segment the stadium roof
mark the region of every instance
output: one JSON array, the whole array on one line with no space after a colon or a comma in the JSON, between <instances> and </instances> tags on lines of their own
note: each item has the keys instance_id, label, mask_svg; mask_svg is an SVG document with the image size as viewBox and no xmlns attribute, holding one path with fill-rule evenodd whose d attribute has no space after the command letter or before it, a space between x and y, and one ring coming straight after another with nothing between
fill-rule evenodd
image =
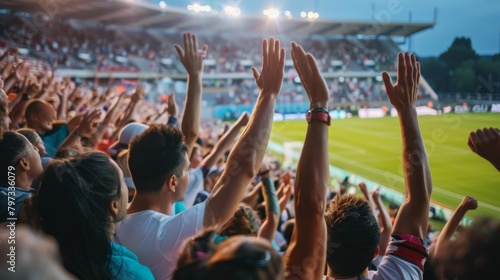
<instances>
[{"instance_id":1,"label":"stadium roof","mask_svg":"<svg viewBox=\"0 0 500 280\"><path fill-rule=\"evenodd\" d=\"M233 17L210 14L195 14L189 10L168 6L164 10L157 5L133 0L75 0L53 1L25 0L0 0L0 8L5 8L32 13L38 15L56 16L73 19L98 22L105 24L112 24L145 28L154 28L169 29L181 32L189 31L198 32L202 30L212 32L245 32L251 34L273 34L314 35L356 35L360 34L370 36L408 36L433 27L435 22L422 23L404 22L397 22L379 23L375 21L355 21L318 19L314 21L300 18L289 19L285 18L269 19L264 16L254 16L244 15L237 17Z\"/></svg>"}]
</instances>

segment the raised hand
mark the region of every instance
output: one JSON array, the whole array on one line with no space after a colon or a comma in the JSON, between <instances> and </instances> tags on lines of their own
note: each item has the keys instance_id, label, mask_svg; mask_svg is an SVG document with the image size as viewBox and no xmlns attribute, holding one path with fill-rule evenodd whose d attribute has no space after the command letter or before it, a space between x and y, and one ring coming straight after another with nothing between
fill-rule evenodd
<instances>
[{"instance_id":1,"label":"raised hand","mask_svg":"<svg viewBox=\"0 0 500 280\"><path fill-rule=\"evenodd\" d=\"M176 44L174 46L178 54L180 59L189 75L195 75L203 73L203 60L209 46L204 45L200 53L199 49L196 35L188 32L183 34L184 42L184 51L180 46Z\"/></svg>"},{"instance_id":2,"label":"raised hand","mask_svg":"<svg viewBox=\"0 0 500 280\"><path fill-rule=\"evenodd\" d=\"M296 69L302 84L308 95L311 108L327 108L328 104L329 94L327 86L325 81L321 74L313 55L309 53L306 54L302 47L294 42L291 43L292 49L292 58Z\"/></svg>"},{"instance_id":3,"label":"raised hand","mask_svg":"<svg viewBox=\"0 0 500 280\"><path fill-rule=\"evenodd\" d=\"M285 173L281 175L281 181L286 185L292 185L293 181L292 183L292 172L290 171L286 171Z\"/></svg>"},{"instance_id":4,"label":"raised hand","mask_svg":"<svg viewBox=\"0 0 500 280\"><path fill-rule=\"evenodd\" d=\"M475 153L486 159L496 167L499 172L500 170L500 130L497 128L493 128L489 128L479 129L470 133L468 140L468 144L471 150Z\"/></svg>"},{"instance_id":5,"label":"raised hand","mask_svg":"<svg viewBox=\"0 0 500 280\"><path fill-rule=\"evenodd\" d=\"M378 200L380 197L380 191L377 189L373 191L372 190L371 195L374 201Z\"/></svg>"},{"instance_id":6,"label":"raised hand","mask_svg":"<svg viewBox=\"0 0 500 280\"><path fill-rule=\"evenodd\" d=\"M360 182L358 185L358 187L363 194L368 194L368 192L366 184L364 182Z\"/></svg>"},{"instance_id":7,"label":"raised hand","mask_svg":"<svg viewBox=\"0 0 500 280\"><path fill-rule=\"evenodd\" d=\"M144 99L145 92L144 91L144 86L140 84L138 84L136 89L134 93L133 93L131 97L131 101L136 103L137 102L143 99Z\"/></svg>"},{"instance_id":8,"label":"raised hand","mask_svg":"<svg viewBox=\"0 0 500 280\"><path fill-rule=\"evenodd\" d=\"M477 209L478 203L476 199L470 196L465 196L467 197L464 197L460 205L458 206L464 208L464 210L468 211L469 210L473 210Z\"/></svg>"},{"instance_id":9,"label":"raised hand","mask_svg":"<svg viewBox=\"0 0 500 280\"><path fill-rule=\"evenodd\" d=\"M178 110L177 105L175 101L175 96L173 92L168 96L167 106L165 110L167 111L168 115L173 117L177 117Z\"/></svg>"},{"instance_id":10,"label":"raised hand","mask_svg":"<svg viewBox=\"0 0 500 280\"><path fill-rule=\"evenodd\" d=\"M77 130L79 134L83 134L90 133L95 126L97 121L101 116L101 111L98 109L93 109L95 110L90 110L86 112L77 129Z\"/></svg>"},{"instance_id":11,"label":"raised hand","mask_svg":"<svg viewBox=\"0 0 500 280\"><path fill-rule=\"evenodd\" d=\"M253 74L261 94L270 95L274 96L275 98L279 95L284 75L285 49L280 47L280 42L272 37L271 36L270 40L264 39L262 45L263 59L260 73L255 67L252 67Z\"/></svg>"},{"instance_id":12,"label":"raised hand","mask_svg":"<svg viewBox=\"0 0 500 280\"><path fill-rule=\"evenodd\" d=\"M17 67L15 71L16 79L20 81L24 79L28 73L29 71L29 66L24 63L26 62L22 61Z\"/></svg>"},{"instance_id":13,"label":"raised hand","mask_svg":"<svg viewBox=\"0 0 500 280\"><path fill-rule=\"evenodd\" d=\"M7 56L12 56L16 55L17 57L18 53L18 49L16 48L12 48L8 50L7 50L5 54Z\"/></svg>"},{"instance_id":14,"label":"raised hand","mask_svg":"<svg viewBox=\"0 0 500 280\"><path fill-rule=\"evenodd\" d=\"M405 53L398 53L398 72L396 84L392 84L392 80L387 72L383 72L382 75L388 97L391 103L398 111L407 110L415 107L420 76L420 63L416 61L416 58L414 54Z\"/></svg>"}]
</instances>

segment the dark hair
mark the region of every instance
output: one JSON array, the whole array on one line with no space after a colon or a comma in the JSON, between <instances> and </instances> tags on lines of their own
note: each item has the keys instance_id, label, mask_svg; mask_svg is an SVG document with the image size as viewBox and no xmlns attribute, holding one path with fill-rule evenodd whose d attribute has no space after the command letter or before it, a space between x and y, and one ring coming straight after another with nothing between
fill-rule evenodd
<instances>
[{"instance_id":1,"label":"dark hair","mask_svg":"<svg viewBox=\"0 0 500 280\"><path fill-rule=\"evenodd\" d=\"M369 204L365 199L351 195L343 195L338 199L334 199L329 204L325 216L328 234L327 245L327 264L335 275L345 277L353 277L358 275L366 269L372 260L379 241L380 233L380 228L376 220L371 211Z\"/></svg>"},{"instance_id":2,"label":"dark hair","mask_svg":"<svg viewBox=\"0 0 500 280\"><path fill-rule=\"evenodd\" d=\"M184 143L182 133L179 129L162 124L155 124L146 129L146 130L132 139L129 146L128 165L137 193L152 193L160 191L166 179L172 175L181 176L184 168L185 160L185 156L187 152L187 147Z\"/></svg>"},{"instance_id":3,"label":"dark hair","mask_svg":"<svg viewBox=\"0 0 500 280\"><path fill-rule=\"evenodd\" d=\"M474 221L472 225L460 232L455 240L448 243L444 250L436 255L434 259L437 271L444 274L447 279L489 279L498 272L498 266L500 263L500 221L489 218L481 218Z\"/></svg>"},{"instance_id":4,"label":"dark hair","mask_svg":"<svg viewBox=\"0 0 500 280\"><path fill-rule=\"evenodd\" d=\"M283 278L283 262L280 255L275 251L271 244L264 239L253 237L235 236L224 241L216 248L214 244L214 230L202 233L196 237L186 241L182 250L175 270L173 276L173 280L188 280L217 279L224 280L228 279L255 280L271 280Z\"/></svg>"},{"instance_id":5,"label":"dark hair","mask_svg":"<svg viewBox=\"0 0 500 280\"><path fill-rule=\"evenodd\" d=\"M100 152L94 152L64 160L56 160L48 167L43 176L37 193L34 199L34 208L38 224L44 232L52 236L58 241L63 262L66 269L80 279L111 279L112 276L107 268L111 255L111 247L109 237L109 231L112 222L109 212L109 205L120 198L121 186L118 172L106 155Z\"/></svg>"},{"instance_id":6,"label":"dark hair","mask_svg":"<svg viewBox=\"0 0 500 280\"><path fill-rule=\"evenodd\" d=\"M22 128L15 131L21 134L27 138L30 143L35 144L37 140L37 135L36 131L30 128Z\"/></svg>"},{"instance_id":7,"label":"dark hair","mask_svg":"<svg viewBox=\"0 0 500 280\"><path fill-rule=\"evenodd\" d=\"M20 158L27 155L28 141L20 134L16 132L12 131L5 131L0 138L0 167L2 171L0 177L0 184L4 186L8 186L8 173L7 171L9 166L17 167L16 166Z\"/></svg>"}]
</instances>

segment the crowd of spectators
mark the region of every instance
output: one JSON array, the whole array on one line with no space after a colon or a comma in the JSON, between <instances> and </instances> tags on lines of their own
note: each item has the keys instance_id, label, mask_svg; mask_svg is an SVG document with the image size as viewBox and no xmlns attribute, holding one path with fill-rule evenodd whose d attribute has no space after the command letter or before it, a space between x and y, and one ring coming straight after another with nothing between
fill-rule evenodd
<instances>
[{"instance_id":1,"label":"crowd of spectators","mask_svg":"<svg viewBox=\"0 0 500 280\"><path fill-rule=\"evenodd\" d=\"M167 73L183 73L182 64L177 58L171 43L180 40L178 35L155 30L146 30L130 27L109 26L98 23L48 17L36 17L31 14L11 11L0 15L1 36L3 40L15 44L15 47L26 49L30 56L46 60L51 64L56 60L62 68L73 69L93 69L112 70L127 72L135 71ZM394 70L396 54L390 46L393 42L389 39L361 39L353 38L320 39L312 38L288 38L300 43L318 58L318 66L322 72L345 71L371 71ZM199 40L211 46L210 50L206 55L205 73L228 73L245 72L261 59L259 46L252 37L236 38L222 35L201 33ZM133 62L134 57L140 59Z\"/></svg>"},{"instance_id":2,"label":"crowd of spectators","mask_svg":"<svg viewBox=\"0 0 500 280\"><path fill-rule=\"evenodd\" d=\"M369 191L363 182L358 187L362 196L351 195L341 186L331 186L329 172L329 149L330 107L347 98L339 85L327 85L315 56L293 41L289 47L294 67L303 87L302 101L310 104L303 148L297 165L288 170L283 169L279 160L266 156L277 101L293 98L285 79L286 50L274 37L262 41L261 68L252 67L256 92L255 98L245 101L255 106L252 114L242 113L235 123L205 122L201 116L205 54L211 46L199 44L195 34L185 33L173 47L187 75L187 86L182 108L174 94L167 95L163 104L145 102L147 87L140 83L129 90L95 84L90 88L75 84L70 78L58 79L50 66L44 67L19 59L19 49L8 49L0 56L0 166L4 171L0 178L0 221L5 225L0 229L1 279L152 279L424 279L483 279L495 274L498 260L500 221L491 219L480 219L451 239L466 211L477 208L477 201L466 196L440 234L431 240L428 234L429 207L432 190L432 177L415 109L420 78L420 65L413 54L398 54L397 82L393 83L387 71L382 73L385 92L390 103L398 110L403 148L402 157L405 182L405 199L395 214L386 209L377 190ZM468 139L471 150L488 161L500 171L500 129L486 128L472 132ZM373 90L369 82L349 80L345 84L363 96ZM16 246L9 246L9 232L13 227L18 232ZM363 51L354 51L353 61L363 56ZM12 251L17 255L12 269ZM111 46L109 54L119 50Z\"/></svg>"}]
</instances>

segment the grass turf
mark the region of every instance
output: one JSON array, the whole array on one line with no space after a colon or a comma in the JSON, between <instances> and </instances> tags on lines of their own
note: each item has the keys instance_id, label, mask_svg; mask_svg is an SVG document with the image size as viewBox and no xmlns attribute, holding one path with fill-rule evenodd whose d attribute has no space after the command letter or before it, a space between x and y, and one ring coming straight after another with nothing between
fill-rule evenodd
<instances>
[{"instance_id":1,"label":"grass turf","mask_svg":"<svg viewBox=\"0 0 500 280\"><path fill-rule=\"evenodd\" d=\"M467 216L472 218L480 216L500 217L500 173L485 160L470 151L466 141L470 132L479 128L500 126L500 114L485 113L483 114L448 114L436 116L419 116L419 123L430 163L432 176L434 185L431 200L448 208L455 209L465 195L471 195L479 201L479 206L477 210L468 212ZM402 174L401 147L401 138L398 118L386 117L385 118L369 119L354 118L341 120L333 120L329 132L329 141L330 163L335 166L377 183L404 193L404 183ZM271 141L278 143L293 141L304 141L307 125L306 121L287 121L274 123Z\"/></svg>"}]
</instances>

